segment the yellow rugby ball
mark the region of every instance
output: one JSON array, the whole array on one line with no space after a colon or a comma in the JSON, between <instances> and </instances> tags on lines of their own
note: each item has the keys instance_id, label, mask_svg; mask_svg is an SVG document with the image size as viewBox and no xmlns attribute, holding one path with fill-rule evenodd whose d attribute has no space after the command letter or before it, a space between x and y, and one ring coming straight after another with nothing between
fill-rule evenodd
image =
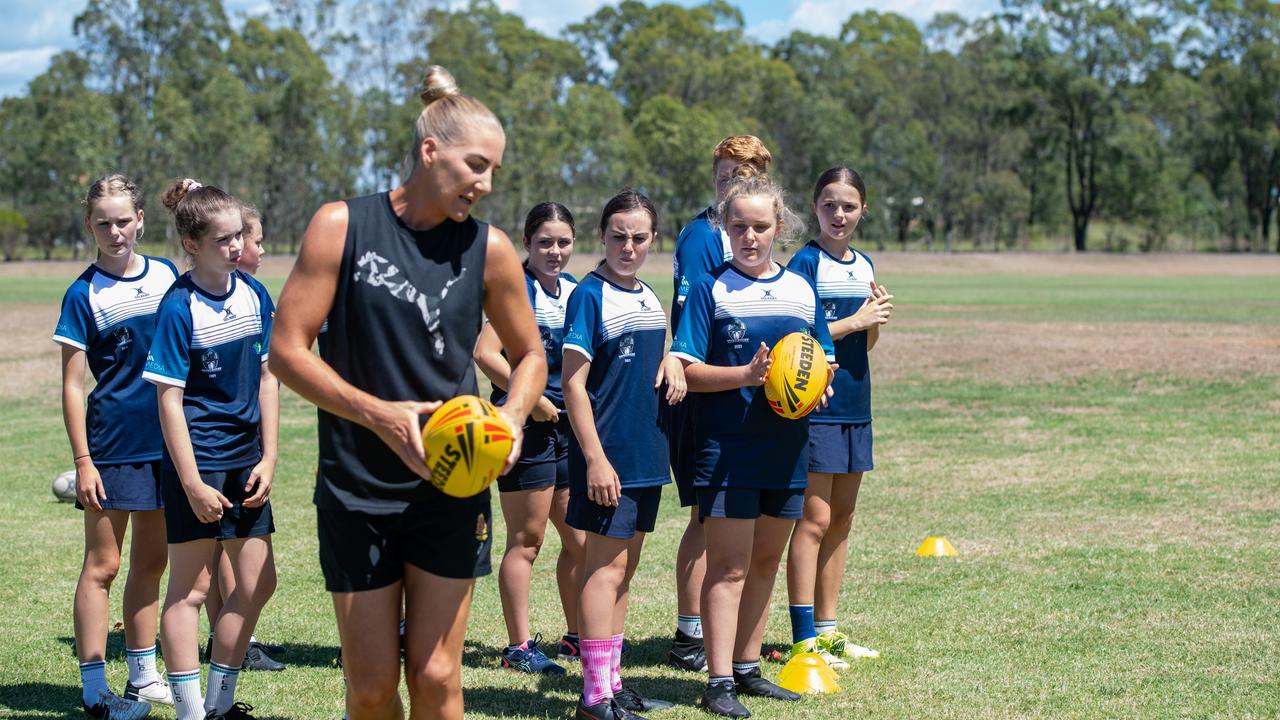
<instances>
[{"instance_id":1,"label":"yellow rugby ball","mask_svg":"<svg viewBox=\"0 0 1280 720\"><path fill-rule=\"evenodd\" d=\"M802 332L794 332L784 337L775 344L770 353L772 363L764 383L765 396L771 408L782 417L796 419L804 417L817 407L825 392L828 382L829 366L824 352L814 337Z\"/></svg>"},{"instance_id":2,"label":"yellow rugby ball","mask_svg":"<svg viewBox=\"0 0 1280 720\"><path fill-rule=\"evenodd\" d=\"M514 438L509 424L492 403L475 396L466 395L450 399L432 414L423 430L422 436L432 485L448 495L456 497L471 497L483 491L497 479L511 450Z\"/></svg>"}]
</instances>

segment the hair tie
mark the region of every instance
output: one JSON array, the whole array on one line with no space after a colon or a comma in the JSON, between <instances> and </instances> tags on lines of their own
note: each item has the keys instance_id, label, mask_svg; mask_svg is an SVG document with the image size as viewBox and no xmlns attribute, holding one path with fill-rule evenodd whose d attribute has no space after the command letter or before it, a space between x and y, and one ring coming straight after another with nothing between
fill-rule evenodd
<instances>
[{"instance_id":1,"label":"hair tie","mask_svg":"<svg viewBox=\"0 0 1280 720\"><path fill-rule=\"evenodd\" d=\"M188 192L194 191L196 189L202 187L202 183L190 178L186 178L188 179L184 179L184 189Z\"/></svg>"}]
</instances>

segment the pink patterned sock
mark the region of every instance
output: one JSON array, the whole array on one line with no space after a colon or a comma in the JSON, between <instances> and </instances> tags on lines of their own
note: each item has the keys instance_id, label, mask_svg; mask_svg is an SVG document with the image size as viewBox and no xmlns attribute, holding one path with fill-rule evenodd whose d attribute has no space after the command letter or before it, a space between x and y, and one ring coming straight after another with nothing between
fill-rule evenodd
<instances>
[{"instance_id":1,"label":"pink patterned sock","mask_svg":"<svg viewBox=\"0 0 1280 720\"><path fill-rule=\"evenodd\" d=\"M593 706L614 696L611 682L611 665L613 641L609 639L593 640L585 639L580 640L582 670L584 682L583 701L585 706Z\"/></svg>"},{"instance_id":2,"label":"pink patterned sock","mask_svg":"<svg viewBox=\"0 0 1280 720\"><path fill-rule=\"evenodd\" d=\"M623 634L617 634L612 637L611 658L611 686L613 693L619 692L622 687L622 683L620 674L621 666L621 658L623 643Z\"/></svg>"}]
</instances>

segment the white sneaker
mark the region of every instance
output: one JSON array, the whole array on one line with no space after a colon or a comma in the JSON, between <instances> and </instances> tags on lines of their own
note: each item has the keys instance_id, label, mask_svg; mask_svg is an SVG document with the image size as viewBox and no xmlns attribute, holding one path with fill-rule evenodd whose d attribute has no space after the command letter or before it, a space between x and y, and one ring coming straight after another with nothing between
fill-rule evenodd
<instances>
[{"instance_id":1,"label":"white sneaker","mask_svg":"<svg viewBox=\"0 0 1280 720\"><path fill-rule=\"evenodd\" d=\"M132 700L164 705L173 706L174 702L169 684L165 680L156 679L137 687L131 683L127 683L123 697L128 700Z\"/></svg>"},{"instance_id":2,"label":"white sneaker","mask_svg":"<svg viewBox=\"0 0 1280 720\"><path fill-rule=\"evenodd\" d=\"M101 691L97 702L91 707L86 705L84 709L87 715L92 718L115 720L140 720L149 714L151 707L149 703L122 698L109 691Z\"/></svg>"}]
</instances>

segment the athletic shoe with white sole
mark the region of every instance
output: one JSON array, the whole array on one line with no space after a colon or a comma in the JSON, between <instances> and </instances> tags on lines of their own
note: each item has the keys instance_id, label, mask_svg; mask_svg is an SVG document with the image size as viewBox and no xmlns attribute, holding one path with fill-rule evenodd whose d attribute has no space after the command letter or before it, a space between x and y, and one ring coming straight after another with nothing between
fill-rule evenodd
<instances>
[{"instance_id":1,"label":"athletic shoe with white sole","mask_svg":"<svg viewBox=\"0 0 1280 720\"><path fill-rule=\"evenodd\" d=\"M842 658L865 659L874 659L880 656L879 652L850 642L848 636L844 633L834 630L818 635L817 640L819 645L823 647L834 656Z\"/></svg>"},{"instance_id":2,"label":"athletic shoe with white sole","mask_svg":"<svg viewBox=\"0 0 1280 720\"><path fill-rule=\"evenodd\" d=\"M155 704L174 706L174 700L168 683L160 678L140 686L136 686L131 683L127 683L123 697L128 700L140 701Z\"/></svg>"},{"instance_id":3,"label":"athletic shoe with white sole","mask_svg":"<svg viewBox=\"0 0 1280 720\"><path fill-rule=\"evenodd\" d=\"M83 705L84 711L88 717L103 720L138 720L147 716L151 709L151 705L146 702L124 699L109 691L101 691L97 701L93 706Z\"/></svg>"},{"instance_id":4,"label":"athletic shoe with white sole","mask_svg":"<svg viewBox=\"0 0 1280 720\"><path fill-rule=\"evenodd\" d=\"M797 655L804 653L815 653L833 670L844 670L850 667L847 661L840 657L833 654L816 637L802 640L794 644L782 661L788 662Z\"/></svg>"},{"instance_id":5,"label":"athletic shoe with white sole","mask_svg":"<svg viewBox=\"0 0 1280 720\"><path fill-rule=\"evenodd\" d=\"M250 713L253 709L253 706L242 702L236 702L225 713L219 714L213 710L209 711L205 716L205 720L255 720Z\"/></svg>"},{"instance_id":6,"label":"athletic shoe with white sole","mask_svg":"<svg viewBox=\"0 0 1280 720\"><path fill-rule=\"evenodd\" d=\"M523 645L504 649L501 653L501 666L505 668L526 673L552 675L562 675L566 673L565 669L551 660L540 650L539 645L542 639L541 634L537 634Z\"/></svg>"}]
</instances>

